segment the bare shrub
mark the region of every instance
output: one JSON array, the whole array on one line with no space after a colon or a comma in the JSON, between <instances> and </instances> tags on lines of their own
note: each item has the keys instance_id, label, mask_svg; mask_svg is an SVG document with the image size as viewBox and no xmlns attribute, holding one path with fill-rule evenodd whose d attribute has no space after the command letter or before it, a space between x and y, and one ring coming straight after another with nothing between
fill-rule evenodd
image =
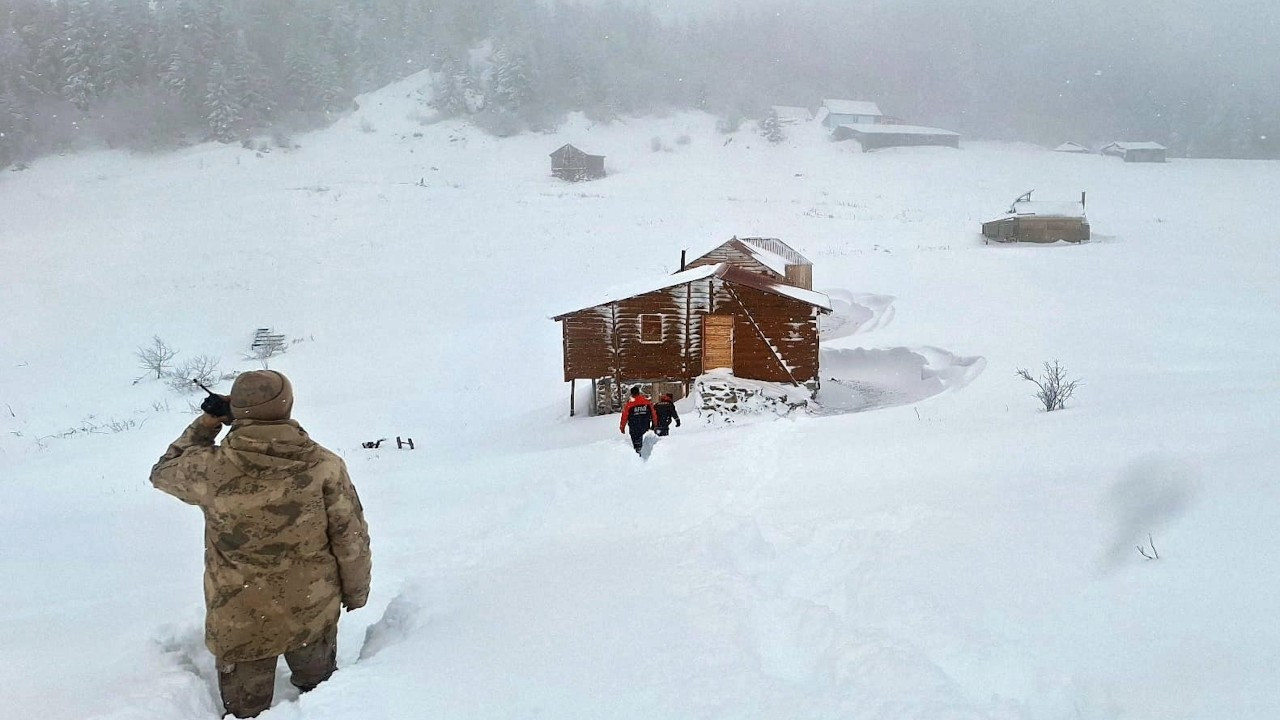
<instances>
[{"instance_id":1,"label":"bare shrub","mask_svg":"<svg viewBox=\"0 0 1280 720\"><path fill-rule=\"evenodd\" d=\"M149 372L154 372L157 379L161 379L171 368L171 363L178 351L170 347L158 336L153 336L152 345L139 347L135 352L140 367Z\"/></svg>"},{"instance_id":2,"label":"bare shrub","mask_svg":"<svg viewBox=\"0 0 1280 720\"><path fill-rule=\"evenodd\" d=\"M366 118L362 118L359 124L360 131L367 134L371 134L376 132L376 128L370 120Z\"/></svg>"},{"instance_id":3,"label":"bare shrub","mask_svg":"<svg viewBox=\"0 0 1280 720\"><path fill-rule=\"evenodd\" d=\"M1081 384L1081 380L1077 379L1067 380L1065 370L1056 359L1053 363L1044 362L1044 371L1039 379L1031 376L1028 370L1019 368L1016 373L1018 377L1035 384L1039 389L1036 395L1048 412L1063 409L1067 400L1071 398L1077 388Z\"/></svg>"},{"instance_id":4,"label":"bare shrub","mask_svg":"<svg viewBox=\"0 0 1280 720\"><path fill-rule=\"evenodd\" d=\"M224 373L219 370L220 361L216 358L206 355L199 355L183 361L168 375L168 382L171 389L177 392L194 392L200 389L196 383L208 387L223 381L234 378L237 373Z\"/></svg>"}]
</instances>

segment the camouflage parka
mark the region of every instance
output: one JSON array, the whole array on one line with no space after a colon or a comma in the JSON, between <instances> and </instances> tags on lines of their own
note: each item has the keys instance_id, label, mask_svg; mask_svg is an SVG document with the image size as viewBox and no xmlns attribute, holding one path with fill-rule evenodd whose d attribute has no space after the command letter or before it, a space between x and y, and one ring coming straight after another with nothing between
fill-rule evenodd
<instances>
[{"instance_id":1,"label":"camouflage parka","mask_svg":"<svg viewBox=\"0 0 1280 720\"><path fill-rule=\"evenodd\" d=\"M171 445L152 470L150 480L155 487L201 509L205 518L205 556L206 644L216 657L225 662L240 662L276 656L320 638L325 629L338 621L341 604L353 609L364 605L369 591L371 567L369 537L360 501L341 458L312 441L296 421L236 420L221 446L213 444L221 428L200 417Z\"/></svg>"}]
</instances>

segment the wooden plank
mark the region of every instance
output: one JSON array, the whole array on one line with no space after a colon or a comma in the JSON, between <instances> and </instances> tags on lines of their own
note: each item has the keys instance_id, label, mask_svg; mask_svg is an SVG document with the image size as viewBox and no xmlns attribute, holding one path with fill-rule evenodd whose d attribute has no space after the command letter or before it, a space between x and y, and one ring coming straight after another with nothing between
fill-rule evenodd
<instances>
[{"instance_id":1,"label":"wooden plank","mask_svg":"<svg viewBox=\"0 0 1280 720\"><path fill-rule=\"evenodd\" d=\"M731 315L705 315L701 318L703 322L702 333L702 356L703 360L702 369L704 373L717 368L725 368L734 369L734 331L735 317Z\"/></svg>"}]
</instances>

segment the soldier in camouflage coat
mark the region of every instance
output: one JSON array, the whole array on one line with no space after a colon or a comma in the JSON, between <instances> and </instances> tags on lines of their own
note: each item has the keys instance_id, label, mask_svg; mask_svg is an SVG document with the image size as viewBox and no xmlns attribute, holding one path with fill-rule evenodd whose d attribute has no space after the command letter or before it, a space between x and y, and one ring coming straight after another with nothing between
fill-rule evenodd
<instances>
[{"instance_id":1,"label":"soldier in camouflage coat","mask_svg":"<svg viewBox=\"0 0 1280 720\"><path fill-rule=\"evenodd\" d=\"M205 554L206 644L217 659L224 707L238 717L251 717L271 706L277 656L284 654L292 672L292 683L306 691L328 678L336 666L336 626L341 606L351 610L364 606L369 592L371 566L369 540L361 504L342 459L314 442L290 415L294 396L288 379L272 370L242 373L234 383L224 417L202 413L156 463L149 478L155 487L201 509L205 517ZM213 444L224 423L232 427L221 445Z\"/></svg>"}]
</instances>

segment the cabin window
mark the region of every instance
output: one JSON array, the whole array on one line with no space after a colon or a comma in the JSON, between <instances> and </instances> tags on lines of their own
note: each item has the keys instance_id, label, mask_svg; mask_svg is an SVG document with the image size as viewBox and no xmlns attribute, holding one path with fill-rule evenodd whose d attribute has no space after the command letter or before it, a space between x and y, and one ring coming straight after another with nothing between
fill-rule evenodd
<instances>
[{"instance_id":1,"label":"cabin window","mask_svg":"<svg viewBox=\"0 0 1280 720\"><path fill-rule=\"evenodd\" d=\"M661 343L663 340L663 329L662 316L657 314L645 314L639 316L640 334L640 341L643 343Z\"/></svg>"}]
</instances>

